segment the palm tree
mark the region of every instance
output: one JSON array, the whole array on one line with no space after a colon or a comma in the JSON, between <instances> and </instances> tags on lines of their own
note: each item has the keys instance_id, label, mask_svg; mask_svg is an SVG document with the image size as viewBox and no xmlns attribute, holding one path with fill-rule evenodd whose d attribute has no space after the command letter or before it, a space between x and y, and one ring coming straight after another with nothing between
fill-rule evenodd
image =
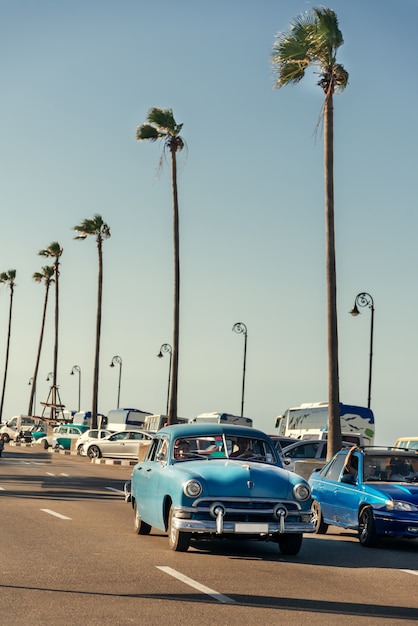
<instances>
[{"instance_id":1,"label":"palm tree","mask_svg":"<svg viewBox=\"0 0 418 626\"><path fill-rule=\"evenodd\" d=\"M161 139L165 149L169 151L171 159L172 194L173 212L174 271L174 308L171 377L170 400L167 424L177 423L177 400L178 378L179 346L180 293L180 263L179 240L179 214L177 184L177 165L176 154L184 148L184 142L180 135L183 125L176 123L171 109L165 109L151 108L148 113L146 122L137 128L136 137L137 141L155 141Z\"/></svg>"},{"instance_id":2,"label":"palm tree","mask_svg":"<svg viewBox=\"0 0 418 626\"><path fill-rule=\"evenodd\" d=\"M97 429L98 398L99 378L99 365L100 345L101 329L102 307L103 269L103 253L102 248L103 240L110 237L110 227L105 223L100 215L97 214L93 217L84 220L72 229L79 234L73 238L83 240L91 235L96 237L98 253L98 281L97 304L96 329L96 338L94 368L92 407L91 428Z\"/></svg>"},{"instance_id":3,"label":"palm tree","mask_svg":"<svg viewBox=\"0 0 418 626\"><path fill-rule=\"evenodd\" d=\"M10 291L9 319L8 322L8 331L4 373L2 393L0 407L0 422L2 417L5 393L8 369L9 355L11 332L12 311L14 290L15 285L16 271L14 268L5 272L0 273L0 283L8 284Z\"/></svg>"},{"instance_id":4,"label":"palm tree","mask_svg":"<svg viewBox=\"0 0 418 626\"><path fill-rule=\"evenodd\" d=\"M58 354L58 340L59 318L59 260L63 253L63 249L58 242L52 242L48 248L42 250L37 253L41 256L49 258L54 258L54 271L55 293L55 329L54 352L53 383L51 388L52 390L52 395L51 418L55 417L58 408L56 403L57 397L57 376Z\"/></svg>"},{"instance_id":5,"label":"palm tree","mask_svg":"<svg viewBox=\"0 0 418 626\"><path fill-rule=\"evenodd\" d=\"M339 399L338 338L337 327L336 278L335 251L333 147L333 94L342 91L348 85L348 74L342 65L336 62L337 49L344 43L335 12L325 7L320 7L301 15L293 21L288 32L278 34L272 50L271 62L276 74L275 88L279 88L288 84L297 84L303 77L307 68L312 65L319 69L319 79L318 84L323 90L325 98L323 108L324 140L325 219L326 223L326 272L327 294L328 351L328 390L329 406L328 459L341 447L341 433Z\"/></svg>"},{"instance_id":6,"label":"palm tree","mask_svg":"<svg viewBox=\"0 0 418 626\"><path fill-rule=\"evenodd\" d=\"M29 416L33 415L33 408L34 399L36 392L37 378L42 348L46 316L50 284L54 282L55 267L51 266L42 266L42 272L36 272L32 275L34 280L39 283L44 283L45 287L45 293L40 335L36 360L32 383L28 409L28 414ZM35 416L36 414L36 406L35 408Z\"/></svg>"}]
</instances>

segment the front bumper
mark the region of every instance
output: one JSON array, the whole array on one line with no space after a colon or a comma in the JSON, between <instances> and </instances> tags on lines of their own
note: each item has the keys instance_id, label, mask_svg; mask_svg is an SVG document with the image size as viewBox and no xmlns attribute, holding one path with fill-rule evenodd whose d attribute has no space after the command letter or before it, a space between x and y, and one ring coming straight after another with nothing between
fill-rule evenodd
<instances>
[{"instance_id":1,"label":"front bumper","mask_svg":"<svg viewBox=\"0 0 418 626\"><path fill-rule=\"evenodd\" d=\"M314 532L314 524L311 510L303 511L298 503L287 501L276 501L259 499L233 498L217 500L203 498L196 500L192 507L180 506L175 507L172 522L174 528L178 531L196 533L250 535L263 536L280 535L290 533L309 533Z\"/></svg>"}]
</instances>

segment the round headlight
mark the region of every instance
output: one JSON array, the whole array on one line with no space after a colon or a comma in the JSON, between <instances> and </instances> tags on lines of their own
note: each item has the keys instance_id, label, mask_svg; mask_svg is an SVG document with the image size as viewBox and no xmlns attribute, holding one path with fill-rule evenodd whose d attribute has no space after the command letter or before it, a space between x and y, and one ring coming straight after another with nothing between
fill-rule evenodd
<instances>
[{"instance_id":1,"label":"round headlight","mask_svg":"<svg viewBox=\"0 0 418 626\"><path fill-rule=\"evenodd\" d=\"M194 498L199 496L202 492L202 488L201 484L197 481L193 480L189 480L191 481L186 482L183 487L183 490L186 496Z\"/></svg>"},{"instance_id":2,"label":"round headlight","mask_svg":"<svg viewBox=\"0 0 418 626\"><path fill-rule=\"evenodd\" d=\"M306 484L298 484L294 486L293 491L295 498L300 501L304 501L308 499L310 496L311 491L310 490L309 486Z\"/></svg>"}]
</instances>

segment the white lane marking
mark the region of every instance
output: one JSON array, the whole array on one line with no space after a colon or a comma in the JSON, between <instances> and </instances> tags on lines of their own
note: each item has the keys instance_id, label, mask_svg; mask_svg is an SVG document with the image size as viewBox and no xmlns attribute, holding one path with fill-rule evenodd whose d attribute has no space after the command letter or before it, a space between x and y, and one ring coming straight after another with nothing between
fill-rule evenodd
<instances>
[{"instance_id":1,"label":"white lane marking","mask_svg":"<svg viewBox=\"0 0 418 626\"><path fill-rule=\"evenodd\" d=\"M218 601L224 603L230 604L235 603L235 600L217 592L217 591L211 589L184 575L169 567L163 566L155 566L160 570L174 577L188 585L212 597Z\"/></svg>"},{"instance_id":2,"label":"white lane marking","mask_svg":"<svg viewBox=\"0 0 418 626\"><path fill-rule=\"evenodd\" d=\"M55 474L53 473L47 472L46 475L49 476L55 476Z\"/></svg>"},{"instance_id":3,"label":"white lane marking","mask_svg":"<svg viewBox=\"0 0 418 626\"><path fill-rule=\"evenodd\" d=\"M400 571L411 574L416 575L418 575L418 570L401 569Z\"/></svg>"},{"instance_id":4,"label":"white lane marking","mask_svg":"<svg viewBox=\"0 0 418 626\"><path fill-rule=\"evenodd\" d=\"M41 509L41 511L57 517L64 520L71 520L71 518L58 513L49 509Z\"/></svg>"},{"instance_id":5,"label":"white lane marking","mask_svg":"<svg viewBox=\"0 0 418 626\"><path fill-rule=\"evenodd\" d=\"M60 474L60 475L65 477L69 477L69 474L63 473Z\"/></svg>"},{"instance_id":6,"label":"white lane marking","mask_svg":"<svg viewBox=\"0 0 418 626\"><path fill-rule=\"evenodd\" d=\"M124 491L122 490L110 487L106 487L106 489L117 493L124 494Z\"/></svg>"},{"instance_id":7,"label":"white lane marking","mask_svg":"<svg viewBox=\"0 0 418 626\"><path fill-rule=\"evenodd\" d=\"M0 487L0 490L6 490L4 488Z\"/></svg>"}]
</instances>

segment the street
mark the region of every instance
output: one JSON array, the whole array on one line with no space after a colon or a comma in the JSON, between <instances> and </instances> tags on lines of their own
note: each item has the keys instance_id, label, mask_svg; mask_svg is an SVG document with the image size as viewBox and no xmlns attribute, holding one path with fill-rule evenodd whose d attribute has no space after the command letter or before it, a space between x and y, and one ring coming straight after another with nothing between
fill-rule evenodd
<instances>
[{"instance_id":1,"label":"street","mask_svg":"<svg viewBox=\"0 0 418 626\"><path fill-rule=\"evenodd\" d=\"M361 547L354 532L340 531L333 526L325 536L306 535L300 553L295 557L283 557L274 543L227 542L194 544L185 554L169 551L167 536L156 531L145 537L134 534L133 510L123 497L123 485L130 477L131 467L118 465L96 464L84 457L52 453L36 448L7 446L0 461L0 513L1 533L0 584L2 601L1 624L16 625L95 624L229 624L336 624L412 624L418 620L418 541L390 540L375 550Z\"/></svg>"}]
</instances>

